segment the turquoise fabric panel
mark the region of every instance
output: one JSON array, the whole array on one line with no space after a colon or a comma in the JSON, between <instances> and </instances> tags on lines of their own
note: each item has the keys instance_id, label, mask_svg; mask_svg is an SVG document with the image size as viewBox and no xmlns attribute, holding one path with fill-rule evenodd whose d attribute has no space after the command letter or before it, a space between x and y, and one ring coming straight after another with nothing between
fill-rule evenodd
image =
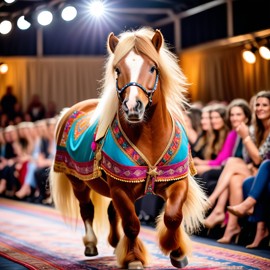
<instances>
[{"instance_id":1,"label":"turquoise fabric panel","mask_svg":"<svg viewBox=\"0 0 270 270\"><path fill-rule=\"evenodd\" d=\"M124 164L126 166L132 166L137 164L131 160L120 148L117 143L114 139L112 133L111 128L110 128L107 133L103 148L103 151L112 159L116 162L120 164Z\"/></svg>"},{"instance_id":2,"label":"turquoise fabric panel","mask_svg":"<svg viewBox=\"0 0 270 270\"><path fill-rule=\"evenodd\" d=\"M74 137L76 125L76 123L81 120L79 119L75 121L74 121L68 135L66 146L68 152L71 157L78 162L87 162L94 159L94 152L92 151L91 144L94 138L94 133L96 129L98 122L97 120L92 126L88 127L75 141L75 135Z\"/></svg>"},{"instance_id":3,"label":"turquoise fabric panel","mask_svg":"<svg viewBox=\"0 0 270 270\"><path fill-rule=\"evenodd\" d=\"M180 123L176 122L176 125L178 125L180 129L180 137L181 135L180 147L178 151L174 156L168 163L168 165L174 164L183 161L188 155L188 140L186 132L183 127Z\"/></svg>"}]
</instances>

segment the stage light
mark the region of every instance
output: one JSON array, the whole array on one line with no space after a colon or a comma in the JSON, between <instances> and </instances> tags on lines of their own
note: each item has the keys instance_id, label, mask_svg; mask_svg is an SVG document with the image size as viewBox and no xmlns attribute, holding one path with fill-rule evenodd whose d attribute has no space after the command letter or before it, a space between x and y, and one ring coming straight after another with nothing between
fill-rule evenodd
<instances>
[{"instance_id":1,"label":"stage light","mask_svg":"<svg viewBox=\"0 0 270 270\"><path fill-rule=\"evenodd\" d=\"M25 21L25 16L20 16L17 21L17 25L19 29L23 30L27 30L31 25L31 23L26 20Z\"/></svg>"},{"instance_id":2,"label":"stage light","mask_svg":"<svg viewBox=\"0 0 270 270\"><path fill-rule=\"evenodd\" d=\"M262 45L259 49L259 54L260 52L261 57L267 60L270 60L270 51L269 47L263 46Z\"/></svg>"},{"instance_id":3,"label":"stage light","mask_svg":"<svg viewBox=\"0 0 270 270\"><path fill-rule=\"evenodd\" d=\"M247 63L254 64L256 61L256 57L255 53L249 50L245 50L242 55L244 59Z\"/></svg>"},{"instance_id":4,"label":"stage light","mask_svg":"<svg viewBox=\"0 0 270 270\"><path fill-rule=\"evenodd\" d=\"M4 63L0 63L0 73L3 74L7 73L8 69L8 65Z\"/></svg>"},{"instance_id":5,"label":"stage light","mask_svg":"<svg viewBox=\"0 0 270 270\"><path fill-rule=\"evenodd\" d=\"M4 35L9 33L11 31L12 27L12 23L8 20L5 20L1 22L0 25L0 33Z\"/></svg>"},{"instance_id":6,"label":"stage light","mask_svg":"<svg viewBox=\"0 0 270 270\"><path fill-rule=\"evenodd\" d=\"M75 18L77 15L77 11L75 7L71 6L67 6L62 10L61 15L61 17L66 21L70 21L74 19L75 19Z\"/></svg>"},{"instance_id":7,"label":"stage light","mask_svg":"<svg viewBox=\"0 0 270 270\"><path fill-rule=\"evenodd\" d=\"M267 60L270 60L270 39L266 40L264 40L262 45L261 45L259 49L259 54L260 52L261 57Z\"/></svg>"},{"instance_id":8,"label":"stage light","mask_svg":"<svg viewBox=\"0 0 270 270\"><path fill-rule=\"evenodd\" d=\"M98 18L102 16L103 15L105 10L104 11L104 6L103 2L102 2L99 0L93 0L90 4L89 8L90 12L91 15Z\"/></svg>"},{"instance_id":9,"label":"stage light","mask_svg":"<svg viewBox=\"0 0 270 270\"><path fill-rule=\"evenodd\" d=\"M37 16L37 20L40 25L45 26L49 25L52 21L53 20L53 16L51 12L47 10L42 10L44 11L39 12Z\"/></svg>"},{"instance_id":10,"label":"stage light","mask_svg":"<svg viewBox=\"0 0 270 270\"><path fill-rule=\"evenodd\" d=\"M245 45L245 48L242 53L242 56L245 61L250 64L254 64L256 61L256 56L255 54L258 49L257 47L257 43L253 42L254 43L249 43Z\"/></svg>"},{"instance_id":11,"label":"stage light","mask_svg":"<svg viewBox=\"0 0 270 270\"><path fill-rule=\"evenodd\" d=\"M9 4L10 4L16 1L14 0L5 0L3 1Z\"/></svg>"}]
</instances>

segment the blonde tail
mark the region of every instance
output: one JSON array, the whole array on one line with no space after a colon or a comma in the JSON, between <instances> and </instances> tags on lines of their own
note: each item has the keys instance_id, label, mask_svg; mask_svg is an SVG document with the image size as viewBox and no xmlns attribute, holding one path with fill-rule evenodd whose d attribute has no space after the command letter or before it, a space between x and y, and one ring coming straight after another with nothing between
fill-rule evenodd
<instances>
[{"instance_id":1,"label":"blonde tail","mask_svg":"<svg viewBox=\"0 0 270 270\"><path fill-rule=\"evenodd\" d=\"M50 173L50 188L53 201L55 206L57 210L59 210L63 217L66 223L71 224L77 224L78 218L80 213L78 200L76 198L73 192L72 186L67 176L63 173L54 172L53 168L51 168Z\"/></svg>"},{"instance_id":2,"label":"blonde tail","mask_svg":"<svg viewBox=\"0 0 270 270\"><path fill-rule=\"evenodd\" d=\"M206 210L209 208L209 205L206 194L204 193L202 189L193 177L189 174L189 185L187 197L186 201L183 206L183 213L184 223L186 231L190 234L199 230L200 229L204 219Z\"/></svg>"},{"instance_id":3,"label":"blonde tail","mask_svg":"<svg viewBox=\"0 0 270 270\"><path fill-rule=\"evenodd\" d=\"M90 195L93 204L94 206L94 217L93 228L95 232L98 236L98 238L103 237L108 235L110 226L108 218L107 210L111 199L103 196L93 190L92 189Z\"/></svg>"}]
</instances>

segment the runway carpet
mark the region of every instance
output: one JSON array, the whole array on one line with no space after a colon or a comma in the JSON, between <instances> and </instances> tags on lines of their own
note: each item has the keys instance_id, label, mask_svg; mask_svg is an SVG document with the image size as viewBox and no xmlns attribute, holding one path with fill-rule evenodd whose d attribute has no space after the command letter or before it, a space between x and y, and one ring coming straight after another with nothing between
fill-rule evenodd
<instances>
[{"instance_id":1,"label":"runway carpet","mask_svg":"<svg viewBox=\"0 0 270 270\"><path fill-rule=\"evenodd\" d=\"M91 258L83 256L84 248L82 243L83 227L82 223L78 224L78 228L75 232L63 222L61 217L57 211L51 207L44 206L26 203L0 198L0 256L24 266L28 269L68 269L72 270L85 269L117 269L117 266L113 251L104 241L98 244L99 256ZM245 253L204 244L193 240L194 250L193 255L189 260L189 265L184 269L258 269L263 270L270 269L270 260L265 258ZM146 245L152 256L152 261L147 269L176 269L170 265L168 257L162 255L159 250L156 243L154 229L146 227L142 227L140 235Z\"/></svg>"}]
</instances>

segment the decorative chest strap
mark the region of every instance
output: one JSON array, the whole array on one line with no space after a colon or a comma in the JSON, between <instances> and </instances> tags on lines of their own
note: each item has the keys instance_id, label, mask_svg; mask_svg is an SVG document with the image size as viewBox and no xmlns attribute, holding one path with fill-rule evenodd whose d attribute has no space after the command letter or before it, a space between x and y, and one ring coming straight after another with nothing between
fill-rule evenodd
<instances>
[{"instance_id":1,"label":"decorative chest strap","mask_svg":"<svg viewBox=\"0 0 270 270\"><path fill-rule=\"evenodd\" d=\"M151 168L147 166L127 166L118 163L111 159L106 153L102 152L102 159L100 165L101 169L107 174L113 178L120 181L134 183L146 182L145 192L148 193L154 194L154 186L155 182L162 182L173 181L182 179L187 176L189 168L189 162L188 157L182 161L175 164L158 166Z\"/></svg>"}]
</instances>

